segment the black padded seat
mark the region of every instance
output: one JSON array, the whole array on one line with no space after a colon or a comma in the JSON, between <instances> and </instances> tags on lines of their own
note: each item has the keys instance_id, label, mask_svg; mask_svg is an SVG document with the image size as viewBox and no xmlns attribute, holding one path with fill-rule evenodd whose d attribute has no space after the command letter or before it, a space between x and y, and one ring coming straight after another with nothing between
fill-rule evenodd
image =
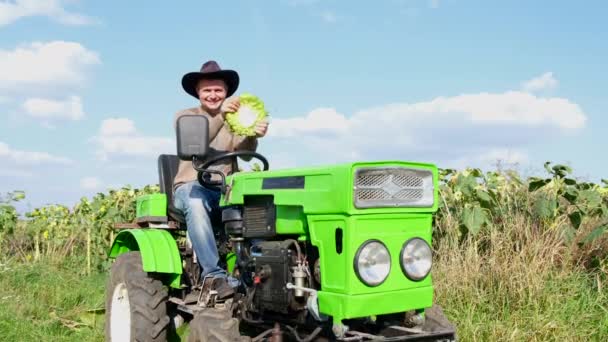
<instances>
[{"instance_id":1,"label":"black padded seat","mask_svg":"<svg viewBox=\"0 0 608 342\"><path fill-rule=\"evenodd\" d=\"M180 161L177 155L173 155L161 154L158 159L159 181L160 192L166 194L167 198L167 208L168 216L174 220L182 224L186 224L186 221L182 211L174 207L173 202L173 181L178 171L179 161Z\"/></svg>"}]
</instances>

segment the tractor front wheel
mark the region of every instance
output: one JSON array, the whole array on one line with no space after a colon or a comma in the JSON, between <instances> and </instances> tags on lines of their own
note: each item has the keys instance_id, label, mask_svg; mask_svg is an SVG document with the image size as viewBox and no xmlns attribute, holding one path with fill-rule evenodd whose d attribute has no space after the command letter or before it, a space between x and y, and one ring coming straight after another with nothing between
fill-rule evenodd
<instances>
[{"instance_id":1,"label":"tractor front wheel","mask_svg":"<svg viewBox=\"0 0 608 342\"><path fill-rule=\"evenodd\" d=\"M155 279L143 270L140 252L129 252L119 256L112 266L106 289L106 319L105 330L106 340L114 342L151 341L166 341L168 328L170 320L167 314L167 306L168 292L160 280Z\"/></svg>"}]
</instances>

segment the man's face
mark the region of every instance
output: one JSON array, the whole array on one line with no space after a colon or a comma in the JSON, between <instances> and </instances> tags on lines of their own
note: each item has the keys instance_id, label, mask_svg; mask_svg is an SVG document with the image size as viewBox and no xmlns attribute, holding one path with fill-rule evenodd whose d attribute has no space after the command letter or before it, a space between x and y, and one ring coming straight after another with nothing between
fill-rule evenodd
<instances>
[{"instance_id":1,"label":"man's face","mask_svg":"<svg viewBox=\"0 0 608 342\"><path fill-rule=\"evenodd\" d=\"M222 104L226 97L226 83L222 80L200 80L197 86L197 91L202 107L209 112L212 113L218 112Z\"/></svg>"}]
</instances>

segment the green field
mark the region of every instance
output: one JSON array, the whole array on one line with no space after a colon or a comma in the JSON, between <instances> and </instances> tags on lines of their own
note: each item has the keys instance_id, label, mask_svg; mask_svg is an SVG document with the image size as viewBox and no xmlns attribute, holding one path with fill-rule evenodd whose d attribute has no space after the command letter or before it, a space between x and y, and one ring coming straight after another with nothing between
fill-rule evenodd
<instances>
[{"instance_id":1,"label":"green field","mask_svg":"<svg viewBox=\"0 0 608 342\"><path fill-rule=\"evenodd\" d=\"M103 330L104 318L103 314L105 273L97 273L87 276L79 272L83 262L71 260L61 264L52 264L44 261L28 264L13 262L3 263L0 267L0 334L5 341L104 341Z\"/></svg>"}]
</instances>

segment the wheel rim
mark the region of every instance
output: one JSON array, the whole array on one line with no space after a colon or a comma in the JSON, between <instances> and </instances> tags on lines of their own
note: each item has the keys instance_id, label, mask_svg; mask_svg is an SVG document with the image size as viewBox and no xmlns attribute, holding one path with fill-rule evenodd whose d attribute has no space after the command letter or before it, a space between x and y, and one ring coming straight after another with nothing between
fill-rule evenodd
<instances>
[{"instance_id":1,"label":"wheel rim","mask_svg":"<svg viewBox=\"0 0 608 342\"><path fill-rule=\"evenodd\" d=\"M112 297L110 324L111 336L111 342L130 342L131 321L129 297L126 285L123 282L115 286Z\"/></svg>"}]
</instances>

